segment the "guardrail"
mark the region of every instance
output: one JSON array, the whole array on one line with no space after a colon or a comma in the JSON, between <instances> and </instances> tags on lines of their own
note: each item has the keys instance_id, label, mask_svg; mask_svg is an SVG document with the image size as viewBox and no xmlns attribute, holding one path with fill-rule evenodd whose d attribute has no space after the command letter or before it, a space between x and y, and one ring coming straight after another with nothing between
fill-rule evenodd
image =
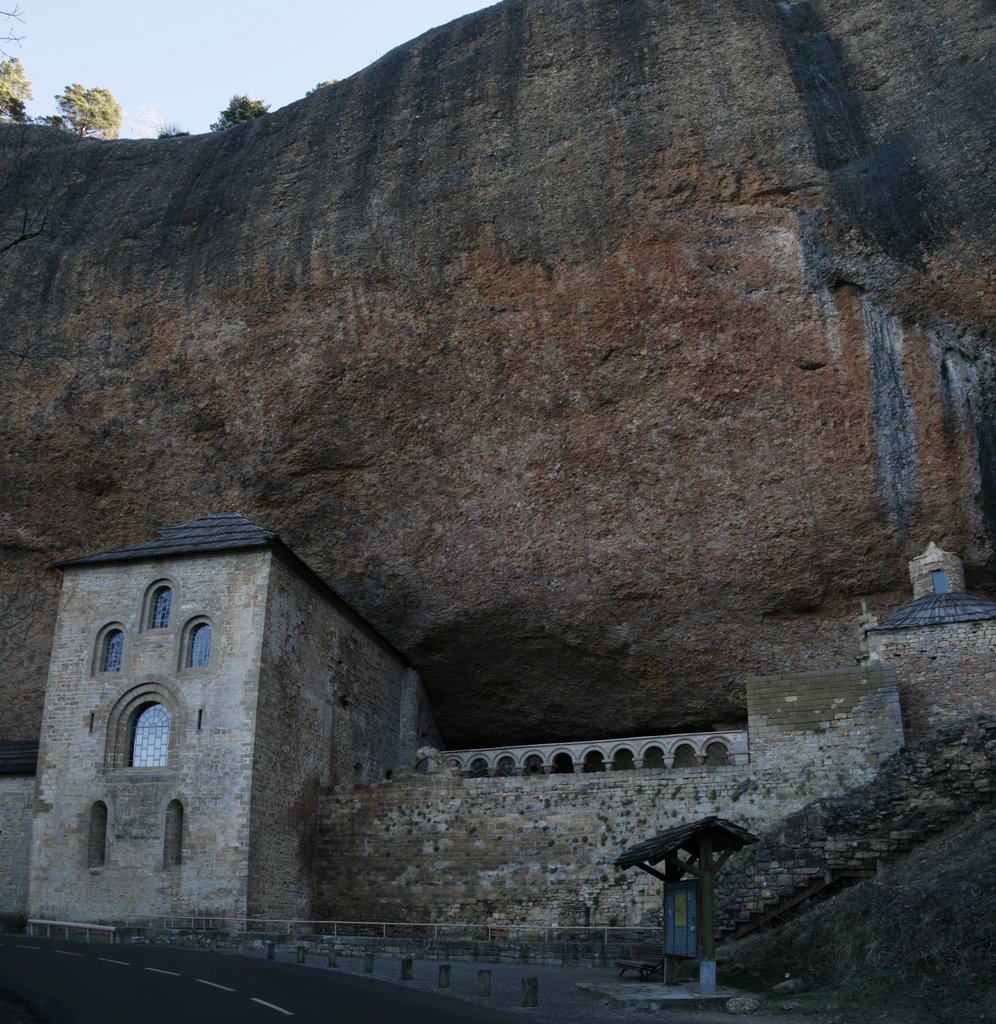
<instances>
[{"instance_id":1,"label":"guardrail","mask_svg":"<svg viewBox=\"0 0 996 1024\"><path fill-rule=\"evenodd\" d=\"M648 926L629 926L529 924L321 920L188 917L184 916L133 916L125 919L125 927L185 931L220 931L271 934L316 934L334 938L361 937L395 938L404 937L424 937L435 942L449 937L455 940L480 941L580 941L609 943L611 939L631 939L660 931Z\"/></svg>"},{"instance_id":2,"label":"guardrail","mask_svg":"<svg viewBox=\"0 0 996 1024\"><path fill-rule=\"evenodd\" d=\"M34 936L36 927L44 927L46 937L51 937L52 928L62 929L65 938L69 939L71 931L82 931L85 937L85 941L89 943L91 933L108 934L113 944L115 937L116 927L112 926L88 923L56 921L37 919L28 919L27 924L27 932L28 936Z\"/></svg>"}]
</instances>

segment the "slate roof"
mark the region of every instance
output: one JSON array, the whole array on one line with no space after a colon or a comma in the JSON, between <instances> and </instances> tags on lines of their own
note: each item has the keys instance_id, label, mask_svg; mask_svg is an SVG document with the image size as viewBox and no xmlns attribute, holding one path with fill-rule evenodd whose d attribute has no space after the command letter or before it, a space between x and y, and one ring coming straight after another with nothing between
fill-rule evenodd
<instances>
[{"instance_id":1,"label":"slate roof","mask_svg":"<svg viewBox=\"0 0 996 1024\"><path fill-rule=\"evenodd\" d=\"M89 565L124 562L205 552L263 547L280 542L277 534L263 529L237 513L228 512L213 515L158 529L158 537L141 543L57 562L56 567L61 569Z\"/></svg>"},{"instance_id":2,"label":"slate roof","mask_svg":"<svg viewBox=\"0 0 996 1024\"><path fill-rule=\"evenodd\" d=\"M869 631L886 631L941 624L989 620L996 619L996 603L962 592L951 592L939 594L928 594L912 602Z\"/></svg>"},{"instance_id":3,"label":"slate roof","mask_svg":"<svg viewBox=\"0 0 996 1024\"><path fill-rule=\"evenodd\" d=\"M38 740L32 741L10 741L0 742L0 775L32 775L36 774L39 745Z\"/></svg>"},{"instance_id":4,"label":"slate roof","mask_svg":"<svg viewBox=\"0 0 996 1024\"><path fill-rule=\"evenodd\" d=\"M697 822L675 827L659 834L626 850L613 862L615 866L626 868L640 863L657 864L669 854L679 849L684 849L693 852L697 849L698 840L702 833L710 830L714 843L719 847L731 847L736 850L758 841L757 837L740 826L716 816L711 816Z\"/></svg>"}]
</instances>

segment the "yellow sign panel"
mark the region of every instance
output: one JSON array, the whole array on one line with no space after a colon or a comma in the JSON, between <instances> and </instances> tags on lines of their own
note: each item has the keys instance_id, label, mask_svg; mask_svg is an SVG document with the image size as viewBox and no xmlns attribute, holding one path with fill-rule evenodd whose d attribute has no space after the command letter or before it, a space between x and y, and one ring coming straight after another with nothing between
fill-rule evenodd
<instances>
[{"instance_id":1,"label":"yellow sign panel","mask_svg":"<svg viewBox=\"0 0 996 1024\"><path fill-rule=\"evenodd\" d=\"M683 927L687 926L687 893L680 890L674 894L674 925L677 927Z\"/></svg>"}]
</instances>

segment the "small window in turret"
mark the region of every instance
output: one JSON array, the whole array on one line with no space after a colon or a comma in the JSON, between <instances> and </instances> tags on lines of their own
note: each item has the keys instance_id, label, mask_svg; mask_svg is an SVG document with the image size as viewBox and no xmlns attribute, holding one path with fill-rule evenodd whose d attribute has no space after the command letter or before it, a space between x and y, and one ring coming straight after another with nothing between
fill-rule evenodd
<instances>
[{"instance_id":1,"label":"small window in turret","mask_svg":"<svg viewBox=\"0 0 996 1024\"><path fill-rule=\"evenodd\" d=\"M948 593L950 590L948 572L943 570L936 570L932 572L934 592L938 594Z\"/></svg>"}]
</instances>

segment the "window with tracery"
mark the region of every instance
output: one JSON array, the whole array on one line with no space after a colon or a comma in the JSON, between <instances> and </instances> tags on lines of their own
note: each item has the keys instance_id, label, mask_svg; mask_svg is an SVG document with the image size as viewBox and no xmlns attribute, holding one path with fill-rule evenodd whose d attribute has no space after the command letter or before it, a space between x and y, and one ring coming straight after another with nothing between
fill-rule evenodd
<instances>
[{"instance_id":1,"label":"window with tracery","mask_svg":"<svg viewBox=\"0 0 996 1024\"><path fill-rule=\"evenodd\" d=\"M153 629L166 629L169 625L172 602L172 589L165 585L157 588L153 593L150 608L148 628Z\"/></svg>"},{"instance_id":2,"label":"window with tracery","mask_svg":"<svg viewBox=\"0 0 996 1024\"><path fill-rule=\"evenodd\" d=\"M165 767L168 762L168 753L170 726L169 711L161 704L155 703L142 706L135 716L132 728L129 763L129 767Z\"/></svg>"},{"instance_id":3,"label":"window with tracery","mask_svg":"<svg viewBox=\"0 0 996 1024\"><path fill-rule=\"evenodd\" d=\"M192 629L189 639L189 650L187 662L187 667L196 668L205 668L209 666L212 638L212 629L209 623L200 623Z\"/></svg>"},{"instance_id":4,"label":"window with tracery","mask_svg":"<svg viewBox=\"0 0 996 1024\"><path fill-rule=\"evenodd\" d=\"M124 634L121 629L110 629L103 638L100 660L100 671L107 672L121 672L123 658Z\"/></svg>"}]
</instances>

